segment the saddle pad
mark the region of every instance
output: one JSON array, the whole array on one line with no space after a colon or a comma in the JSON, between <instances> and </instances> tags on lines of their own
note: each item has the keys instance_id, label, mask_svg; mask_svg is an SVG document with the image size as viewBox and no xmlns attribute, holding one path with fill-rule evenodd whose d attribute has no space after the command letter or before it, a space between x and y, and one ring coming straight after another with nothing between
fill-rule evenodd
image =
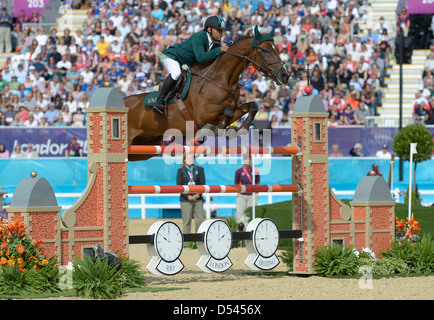
<instances>
[{"instance_id":1,"label":"saddle pad","mask_svg":"<svg viewBox=\"0 0 434 320\"><path fill-rule=\"evenodd\" d=\"M144 99L143 100L143 104L147 106L153 106L159 94L159 91L153 91L146 95ZM187 73L187 78L185 82L185 84L180 95L180 99L183 101L186 97L191 83L191 80L192 76L190 72ZM170 99L167 104L171 104L175 103L175 99Z\"/></svg>"}]
</instances>

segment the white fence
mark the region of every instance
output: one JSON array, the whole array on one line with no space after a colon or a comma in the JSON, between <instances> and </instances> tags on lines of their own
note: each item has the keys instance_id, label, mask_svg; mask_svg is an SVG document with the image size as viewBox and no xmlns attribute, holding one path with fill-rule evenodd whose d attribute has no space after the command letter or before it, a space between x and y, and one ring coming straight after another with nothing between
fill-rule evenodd
<instances>
[{"instance_id":1,"label":"white fence","mask_svg":"<svg viewBox=\"0 0 434 320\"><path fill-rule=\"evenodd\" d=\"M211 213L219 209L236 209L236 193L208 193L203 195L204 199L204 209L207 220L211 218ZM179 197L179 195L173 194L141 194L139 195L129 195L129 198L139 198L140 200L138 204L132 204L133 201L129 201L129 209L140 209L140 213L141 219L146 219L147 215L146 213L147 209L180 209L180 202L174 203L156 204L152 203L148 203L147 199L151 197ZM260 205L276 203L280 201L273 201L273 197L292 197L292 192L282 192L276 193L270 192L268 193L260 193L260 197L262 198L266 197L266 202ZM78 200L82 193L55 193L56 199L63 198L74 198ZM338 191L332 188L336 196L347 196L351 199L354 195L355 190L342 190ZM402 195L399 189L394 189L391 193L394 200L398 203L403 202L404 195ZM234 198L232 203L218 203L211 200L219 197L232 197ZM421 196L434 196L434 190L420 190L419 192ZM63 211L71 207L71 205L65 205L60 204ZM12 198L13 194L8 193L4 195L4 198ZM426 202L421 204L429 207L432 203L430 202Z\"/></svg>"}]
</instances>

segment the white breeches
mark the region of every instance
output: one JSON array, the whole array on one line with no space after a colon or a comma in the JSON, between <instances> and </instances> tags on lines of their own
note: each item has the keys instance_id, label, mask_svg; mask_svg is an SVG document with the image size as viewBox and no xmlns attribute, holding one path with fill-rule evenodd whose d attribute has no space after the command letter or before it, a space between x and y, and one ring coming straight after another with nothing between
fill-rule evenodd
<instances>
[{"instance_id":1,"label":"white breeches","mask_svg":"<svg viewBox=\"0 0 434 320\"><path fill-rule=\"evenodd\" d=\"M164 56L163 60L164 66L165 64L166 69L171 76L173 80L177 80L180 77L181 73L181 68L180 63L173 59L167 56Z\"/></svg>"}]
</instances>

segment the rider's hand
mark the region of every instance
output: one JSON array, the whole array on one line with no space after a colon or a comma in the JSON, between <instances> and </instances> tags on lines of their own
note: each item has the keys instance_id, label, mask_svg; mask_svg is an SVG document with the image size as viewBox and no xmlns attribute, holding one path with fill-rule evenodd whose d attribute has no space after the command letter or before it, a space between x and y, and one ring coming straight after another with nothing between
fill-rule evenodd
<instances>
[{"instance_id":1,"label":"rider's hand","mask_svg":"<svg viewBox=\"0 0 434 320\"><path fill-rule=\"evenodd\" d=\"M220 48L222 53L226 52L228 50L228 46L222 45Z\"/></svg>"}]
</instances>

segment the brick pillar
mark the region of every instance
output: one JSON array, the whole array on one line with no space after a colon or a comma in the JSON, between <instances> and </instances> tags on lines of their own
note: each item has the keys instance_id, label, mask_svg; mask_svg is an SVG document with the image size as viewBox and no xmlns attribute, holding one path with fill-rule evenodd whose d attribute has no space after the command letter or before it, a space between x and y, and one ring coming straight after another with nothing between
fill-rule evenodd
<instances>
[{"instance_id":1,"label":"brick pillar","mask_svg":"<svg viewBox=\"0 0 434 320\"><path fill-rule=\"evenodd\" d=\"M61 208L57 203L54 192L51 186L45 178L37 178L36 173L32 172L32 178L24 178L17 186L14 192L10 207L7 208L8 216L8 220L11 221L18 218L23 221L29 238L34 240L39 239L43 240L43 246L46 250L49 256L56 255L57 259L60 260L61 254L60 223L59 215Z\"/></svg>"},{"instance_id":2,"label":"brick pillar","mask_svg":"<svg viewBox=\"0 0 434 320\"><path fill-rule=\"evenodd\" d=\"M88 184L81 198L69 209L62 215L62 223L69 243L69 258L75 255L81 256L83 249L99 242L103 243L104 250L111 252L119 251L124 254L128 254L128 175L127 114L128 110L124 104L122 94L115 88L100 88L95 91L91 98L89 106L86 110L87 116L87 124L88 146L87 154L88 162Z\"/></svg>"},{"instance_id":3,"label":"brick pillar","mask_svg":"<svg viewBox=\"0 0 434 320\"><path fill-rule=\"evenodd\" d=\"M367 176L361 179L356 188L353 200L350 204L354 213L354 224L360 226L354 230L364 230L364 233L360 232L354 235L355 240L354 244L357 249L368 248L374 252L377 258L379 258L382 250L389 250L392 242L395 236L395 215L394 208L396 203L392 199L389 188L383 177Z\"/></svg>"},{"instance_id":4,"label":"brick pillar","mask_svg":"<svg viewBox=\"0 0 434 320\"><path fill-rule=\"evenodd\" d=\"M292 182L301 185L302 190L298 193L293 195L293 229L302 229L303 241L295 240L293 249L294 257L294 266L293 273L313 274L314 251L317 247L326 243L328 237L329 209L328 159L328 134L327 121L328 115L319 96L299 96L294 107L294 111L291 115L291 133L292 145L301 147L301 155L293 157L292 166Z\"/></svg>"}]
</instances>

